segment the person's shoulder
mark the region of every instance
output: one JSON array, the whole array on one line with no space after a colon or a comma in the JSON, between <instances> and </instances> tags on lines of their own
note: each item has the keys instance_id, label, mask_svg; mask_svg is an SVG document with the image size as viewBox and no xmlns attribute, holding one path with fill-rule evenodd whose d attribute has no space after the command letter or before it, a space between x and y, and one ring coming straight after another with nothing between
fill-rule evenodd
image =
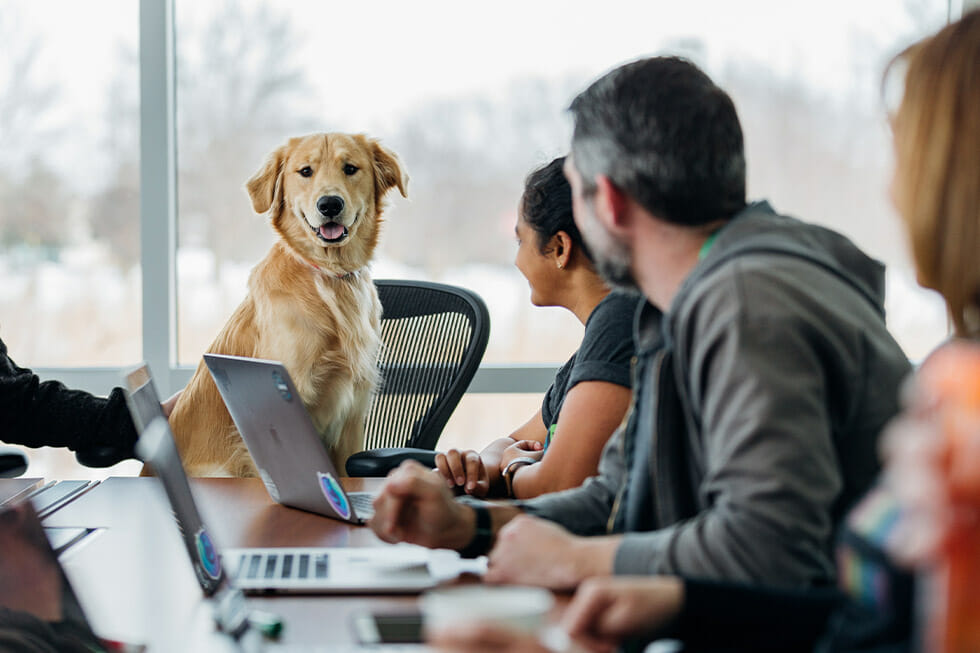
<instances>
[{"instance_id":1,"label":"person's shoulder","mask_svg":"<svg viewBox=\"0 0 980 653\"><path fill-rule=\"evenodd\" d=\"M596 307L585 323L586 340L593 334L604 334L602 338L632 337L633 328L637 311L640 305L640 295L623 291L612 291Z\"/></svg>"},{"instance_id":2,"label":"person's shoulder","mask_svg":"<svg viewBox=\"0 0 980 653\"><path fill-rule=\"evenodd\" d=\"M618 321L623 319L632 324L642 298L639 294L623 290L613 290L598 304L589 321L596 320Z\"/></svg>"},{"instance_id":3,"label":"person's shoulder","mask_svg":"<svg viewBox=\"0 0 980 653\"><path fill-rule=\"evenodd\" d=\"M593 311L586 323L582 341L576 355L576 365L580 365L586 361L603 360L613 360L628 363L633 353L634 347L633 337L635 316L640 305L640 295L616 292L608 294Z\"/></svg>"}]
</instances>

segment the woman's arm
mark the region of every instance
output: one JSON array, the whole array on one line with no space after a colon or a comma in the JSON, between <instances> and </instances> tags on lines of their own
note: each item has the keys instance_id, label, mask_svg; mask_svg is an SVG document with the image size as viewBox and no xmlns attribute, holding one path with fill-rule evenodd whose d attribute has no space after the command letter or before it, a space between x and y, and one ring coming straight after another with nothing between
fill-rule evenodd
<instances>
[{"instance_id":1,"label":"woman's arm","mask_svg":"<svg viewBox=\"0 0 980 653\"><path fill-rule=\"evenodd\" d=\"M581 485L585 479L596 473L601 452L608 439L623 420L631 400L631 390L621 385L603 381L584 381L575 385L568 393L562 406L555 432L549 445L547 453L539 463L521 467L513 473L513 491L516 498L528 498ZM501 462L501 467L514 458L507 452Z\"/></svg>"},{"instance_id":2,"label":"woman's arm","mask_svg":"<svg viewBox=\"0 0 980 653\"><path fill-rule=\"evenodd\" d=\"M481 451L451 449L436 455L436 470L446 479L448 487L461 489L467 493L481 497L491 495L503 496L504 488L501 476L501 461L505 451L519 442L538 442L542 448L547 432L544 426L540 410L524 424L508 436L493 441Z\"/></svg>"}]
</instances>

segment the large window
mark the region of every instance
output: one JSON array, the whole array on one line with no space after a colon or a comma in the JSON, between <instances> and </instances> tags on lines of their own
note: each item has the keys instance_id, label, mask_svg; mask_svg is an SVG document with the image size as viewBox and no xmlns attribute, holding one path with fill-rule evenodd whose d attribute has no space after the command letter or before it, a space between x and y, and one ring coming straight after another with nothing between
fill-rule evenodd
<instances>
[{"instance_id":1,"label":"large window","mask_svg":"<svg viewBox=\"0 0 980 653\"><path fill-rule=\"evenodd\" d=\"M777 0L696 3L607 0L598 14L592 2L484 2L474 19L473 6L448 0L332 4L318 0L99 0L83 3L6 0L0 21L5 56L0 62L0 273L0 333L17 361L101 394L119 382L119 368L144 358L150 360L164 393L183 385L203 352L245 293L246 276L274 240L268 225L252 211L243 186L272 149L291 136L317 131L367 132L398 152L410 173L409 200L393 197L373 272L376 277L420 278L464 285L482 294L491 310L492 335L484 366L446 433L445 444L476 447L519 426L532 412L553 368L576 348L583 328L564 310L531 307L527 285L513 266L516 209L525 173L566 150L571 126L564 110L575 93L608 68L640 56L671 51L692 58L733 95L745 131L751 199L768 198L777 210L839 229L889 266L887 310L890 327L911 358L919 359L948 333L941 300L917 286L888 194L892 150L879 93L880 72L894 52L948 20L948 0L788 3Z\"/></svg>"},{"instance_id":2,"label":"large window","mask_svg":"<svg viewBox=\"0 0 980 653\"><path fill-rule=\"evenodd\" d=\"M909 41L945 21L946 2L787 3L774 0L737 3L646 3L612 0L598 17L581 2L497 2L484 6L476 22L468 6L446 1L354 3L177 0L179 191L178 305L180 362L193 365L243 295L248 270L270 246L272 231L251 209L242 186L271 150L290 136L316 131L356 131L379 137L400 154L411 175L410 199L392 201L374 275L421 278L469 285L487 298L494 324L487 363L562 362L577 345L582 328L566 311L531 308L526 284L513 265L513 226L524 174L567 148L570 127L564 110L573 94L610 66L650 53L677 52L697 60L734 97L746 132L751 198L769 198L778 210L839 229L889 265L889 323L912 357L921 357L946 331L942 303L916 286L886 191L891 165L889 139L879 100L879 78L887 59Z\"/></svg>"},{"instance_id":3,"label":"large window","mask_svg":"<svg viewBox=\"0 0 980 653\"><path fill-rule=\"evenodd\" d=\"M123 0L96 0L84 3L40 1L5 2L0 13L0 144L0 334L16 361L33 366L119 366L138 359L140 352L139 186L138 111L133 108L138 89L137 45L139 5ZM112 20L91 21L93 15L112 16Z\"/></svg>"}]
</instances>

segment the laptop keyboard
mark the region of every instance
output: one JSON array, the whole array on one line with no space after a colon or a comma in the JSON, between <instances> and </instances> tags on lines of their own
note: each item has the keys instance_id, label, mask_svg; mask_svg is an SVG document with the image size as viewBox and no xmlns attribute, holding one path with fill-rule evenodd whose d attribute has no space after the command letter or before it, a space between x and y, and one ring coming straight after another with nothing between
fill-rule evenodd
<instances>
[{"instance_id":1,"label":"laptop keyboard","mask_svg":"<svg viewBox=\"0 0 980 653\"><path fill-rule=\"evenodd\" d=\"M241 554L235 579L290 579L299 580L327 578L329 571L329 554L303 553L299 554L291 553L258 552Z\"/></svg>"},{"instance_id":2,"label":"laptop keyboard","mask_svg":"<svg viewBox=\"0 0 980 653\"><path fill-rule=\"evenodd\" d=\"M354 509L355 514L361 519L367 520L374 516L373 500L375 495L368 492L353 492L347 495Z\"/></svg>"}]
</instances>

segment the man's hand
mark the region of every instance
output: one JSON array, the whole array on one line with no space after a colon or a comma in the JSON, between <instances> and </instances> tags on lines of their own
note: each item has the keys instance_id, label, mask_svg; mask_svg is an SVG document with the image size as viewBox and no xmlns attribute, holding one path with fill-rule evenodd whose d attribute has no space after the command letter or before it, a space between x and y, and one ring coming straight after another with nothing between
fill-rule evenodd
<instances>
[{"instance_id":1,"label":"man's hand","mask_svg":"<svg viewBox=\"0 0 980 653\"><path fill-rule=\"evenodd\" d=\"M488 570L483 579L491 583L511 583L540 586L560 590L574 589L583 579L597 575L608 575L612 573L612 561L619 543L619 538L601 537L576 537L554 523L526 515L519 515L501 528L497 535L496 543L489 555Z\"/></svg>"},{"instance_id":2,"label":"man's hand","mask_svg":"<svg viewBox=\"0 0 980 653\"><path fill-rule=\"evenodd\" d=\"M380 492L373 502L375 514L368 524L379 538L388 542L407 542L433 548L461 549L471 541L475 532L475 514L472 509L455 501L442 479L415 461L407 460L390 473Z\"/></svg>"},{"instance_id":3,"label":"man's hand","mask_svg":"<svg viewBox=\"0 0 980 653\"><path fill-rule=\"evenodd\" d=\"M490 481L488 473L479 453L473 450L462 451L453 448L443 453L437 453L435 458L436 468L450 489L461 488L468 494L478 497L484 497L488 494L490 487Z\"/></svg>"},{"instance_id":4,"label":"man's hand","mask_svg":"<svg viewBox=\"0 0 980 653\"><path fill-rule=\"evenodd\" d=\"M581 642L586 642L594 649L614 646L626 638L647 636L662 627L679 613L684 603L684 585L681 579L671 576L651 576L647 577L619 577L591 578L582 583L564 614L563 625L571 637Z\"/></svg>"}]
</instances>

